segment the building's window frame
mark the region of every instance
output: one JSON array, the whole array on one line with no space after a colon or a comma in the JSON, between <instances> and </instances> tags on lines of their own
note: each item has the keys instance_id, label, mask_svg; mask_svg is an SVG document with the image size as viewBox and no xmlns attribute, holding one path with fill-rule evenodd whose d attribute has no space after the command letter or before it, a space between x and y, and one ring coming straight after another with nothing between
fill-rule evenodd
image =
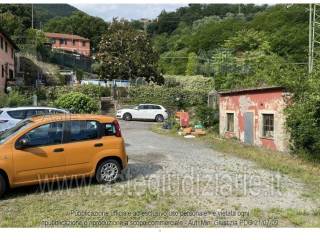
<instances>
[{"instance_id":1,"label":"building's window frame","mask_svg":"<svg viewBox=\"0 0 320 240\"><path fill-rule=\"evenodd\" d=\"M5 42L5 51L7 54L8 50L8 44L6 40Z\"/></svg>"},{"instance_id":2,"label":"building's window frame","mask_svg":"<svg viewBox=\"0 0 320 240\"><path fill-rule=\"evenodd\" d=\"M0 46L2 50L4 46L3 41L4 43L4 39L1 35L0 38Z\"/></svg>"},{"instance_id":3,"label":"building's window frame","mask_svg":"<svg viewBox=\"0 0 320 240\"><path fill-rule=\"evenodd\" d=\"M82 47L85 47L86 45L86 41L82 41Z\"/></svg>"},{"instance_id":4,"label":"building's window frame","mask_svg":"<svg viewBox=\"0 0 320 240\"><path fill-rule=\"evenodd\" d=\"M226 114L226 132L230 132L234 133L235 131L235 113L230 111L227 111ZM229 128L229 116L233 115L231 116L233 116L232 121L233 121L232 128Z\"/></svg>"},{"instance_id":5,"label":"building's window frame","mask_svg":"<svg viewBox=\"0 0 320 240\"><path fill-rule=\"evenodd\" d=\"M1 74L2 78L4 78L5 72L5 70L4 65L1 65Z\"/></svg>"},{"instance_id":6,"label":"building's window frame","mask_svg":"<svg viewBox=\"0 0 320 240\"><path fill-rule=\"evenodd\" d=\"M261 123L260 132L261 138L270 139L274 139L275 135L275 113L272 111L267 111L265 112L261 112L260 117L261 115L260 125ZM272 116L272 120L267 122L265 121L265 117L269 117ZM273 134L266 134L266 132L270 132Z\"/></svg>"},{"instance_id":7,"label":"building's window frame","mask_svg":"<svg viewBox=\"0 0 320 240\"><path fill-rule=\"evenodd\" d=\"M10 80L14 80L14 73L13 69L8 69L8 75Z\"/></svg>"}]
</instances>

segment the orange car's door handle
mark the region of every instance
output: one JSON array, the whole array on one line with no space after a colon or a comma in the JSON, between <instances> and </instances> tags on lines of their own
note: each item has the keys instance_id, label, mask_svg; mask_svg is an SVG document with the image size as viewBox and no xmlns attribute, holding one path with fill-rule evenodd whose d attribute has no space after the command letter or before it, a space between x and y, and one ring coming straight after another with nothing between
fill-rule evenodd
<instances>
[{"instance_id":1,"label":"orange car's door handle","mask_svg":"<svg viewBox=\"0 0 320 240\"><path fill-rule=\"evenodd\" d=\"M102 147L104 145L101 143L97 143L93 146L96 147Z\"/></svg>"},{"instance_id":2,"label":"orange car's door handle","mask_svg":"<svg viewBox=\"0 0 320 240\"><path fill-rule=\"evenodd\" d=\"M58 149L54 149L53 152L64 152L64 148L56 148Z\"/></svg>"}]
</instances>

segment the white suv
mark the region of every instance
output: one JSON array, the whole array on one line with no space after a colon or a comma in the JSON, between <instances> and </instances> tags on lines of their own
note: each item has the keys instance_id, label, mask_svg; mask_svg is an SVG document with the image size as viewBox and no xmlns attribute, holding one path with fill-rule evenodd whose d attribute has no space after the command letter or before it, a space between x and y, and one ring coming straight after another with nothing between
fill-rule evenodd
<instances>
[{"instance_id":1,"label":"white suv","mask_svg":"<svg viewBox=\"0 0 320 240\"><path fill-rule=\"evenodd\" d=\"M149 104L141 104L133 108L131 108L121 109L117 111L116 117L124 120L129 121L133 119L137 119L154 120L158 122L162 122L166 119L168 118L168 113L166 109L162 106L161 105Z\"/></svg>"},{"instance_id":2,"label":"white suv","mask_svg":"<svg viewBox=\"0 0 320 240\"><path fill-rule=\"evenodd\" d=\"M60 109L45 107L19 107L15 108L4 108L0 109L0 132L2 132L8 129L13 127L22 120L36 115L40 115L59 114L63 114L68 113L68 111Z\"/></svg>"}]
</instances>

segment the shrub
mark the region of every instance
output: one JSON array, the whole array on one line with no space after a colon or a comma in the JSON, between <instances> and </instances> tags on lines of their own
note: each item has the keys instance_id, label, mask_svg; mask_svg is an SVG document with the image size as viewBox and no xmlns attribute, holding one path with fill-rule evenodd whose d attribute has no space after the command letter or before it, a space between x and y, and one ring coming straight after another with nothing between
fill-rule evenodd
<instances>
[{"instance_id":1,"label":"shrub","mask_svg":"<svg viewBox=\"0 0 320 240\"><path fill-rule=\"evenodd\" d=\"M132 87L129 89L130 103L134 104L145 103L161 104L169 110L173 111L186 108L189 106L191 106L195 99L191 99L191 93L182 89L178 87L168 87L156 85L147 85L145 86Z\"/></svg>"},{"instance_id":2,"label":"shrub","mask_svg":"<svg viewBox=\"0 0 320 240\"><path fill-rule=\"evenodd\" d=\"M73 92L77 92L82 93L96 100L100 99L102 97L106 97L111 95L111 91L110 88L106 87L89 84L89 85L68 86L61 86L51 87L47 88L46 93L47 91L47 100L51 102L53 102L62 95L66 94L72 91Z\"/></svg>"},{"instance_id":3,"label":"shrub","mask_svg":"<svg viewBox=\"0 0 320 240\"><path fill-rule=\"evenodd\" d=\"M134 104L143 103L149 103L160 104L173 111L177 110L184 109L194 106L201 105L206 105L208 93L213 89L214 83L213 79L200 76L166 76L164 85L151 85L137 86L129 88L130 103Z\"/></svg>"},{"instance_id":4,"label":"shrub","mask_svg":"<svg viewBox=\"0 0 320 240\"><path fill-rule=\"evenodd\" d=\"M111 91L110 88L101 86L93 85L94 84L89 84L87 85L80 85L76 87L75 87L73 91L79 92L84 94L92 98L100 99L102 97L106 97L111 95Z\"/></svg>"},{"instance_id":5,"label":"shrub","mask_svg":"<svg viewBox=\"0 0 320 240\"><path fill-rule=\"evenodd\" d=\"M209 77L205 77L200 75L192 76L184 76L178 75L180 76L174 75L166 75L165 78L165 84L168 82L166 81L179 83L180 86L185 89L194 91L198 91L202 92L203 91L207 92L211 91L214 87L214 79Z\"/></svg>"},{"instance_id":6,"label":"shrub","mask_svg":"<svg viewBox=\"0 0 320 240\"><path fill-rule=\"evenodd\" d=\"M159 67L161 71L167 74L173 74L171 75L180 74L185 74L188 59L184 58L188 54L187 49L180 49L182 50L174 51L169 51L162 54L160 59L159 62Z\"/></svg>"},{"instance_id":7,"label":"shrub","mask_svg":"<svg viewBox=\"0 0 320 240\"><path fill-rule=\"evenodd\" d=\"M12 91L7 95L1 95L0 98L0 107L12 107L27 106L32 104L32 99L30 96L19 93L21 92L16 91Z\"/></svg>"},{"instance_id":8,"label":"shrub","mask_svg":"<svg viewBox=\"0 0 320 240\"><path fill-rule=\"evenodd\" d=\"M202 123L205 127L216 127L219 123L219 116L218 111L204 105L202 105L196 107L195 112L196 119Z\"/></svg>"},{"instance_id":9,"label":"shrub","mask_svg":"<svg viewBox=\"0 0 320 240\"><path fill-rule=\"evenodd\" d=\"M8 96L13 95L12 98L21 98L19 103L13 104L18 100L12 100L10 104L13 106L28 105L32 103L32 98L33 94L36 94L38 98L38 103L41 105L51 105L61 96L71 92L75 92L82 93L87 96L95 100L95 101L99 101L101 97L106 97L111 95L110 88L106 87L89 84L89 85L65 86L61 86L39 87L35 89L28 87L15 87L13 92ZM5 96L0 99L0 106L8 106L7 100Z\"/></svg>"},{"instance_id":10,"label":"shrub","mask_svg":"<svg viewBox=\"0 0 320 240\"><path fill-rule=\"evenodd\" d=\"M287 110L287 118L286 122L288 129L290 133L291 147L293 151L297 153L302 154L308 158L312 159L316 161L320 162L320 94L310 94L306 99L302 99L296 102L290 106Z\"/></svg>"},{"instance_id":11,"label":"shrub","mask_svg":"<svg viewBox=\"0 0 320 240\"><path fill-rule=\"evenodd\" d=\"M75 92L71 92L60 96L54 103L55 106L61 108L69 110L72 113L95 113L97 112L99 108L97 102L92 99L84 94L83 93Z\"/></svg>"}]
</instances>

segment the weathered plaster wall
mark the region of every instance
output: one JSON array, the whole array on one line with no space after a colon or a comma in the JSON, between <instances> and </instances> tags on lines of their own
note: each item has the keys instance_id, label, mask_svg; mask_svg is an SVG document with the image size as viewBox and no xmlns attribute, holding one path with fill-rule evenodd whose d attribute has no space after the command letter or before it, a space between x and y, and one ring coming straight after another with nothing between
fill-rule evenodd
<instances>
[{"instance_id":1,"label":"weathered plaster wall","mask_svg":"<svg viewBox=\"0 0 320 240\"><path fill-rule=\"evenodd\" d=\"M2 33L0 33L0 38L2 38L3 43L3 47L0 46L0 94L4 92L5 90L5 84L6 80L9 76L9 70L15 71L14 70L14 58L12 55L13 47L10 43ZM2 77L2 74L2 66L4 69L4 73ZM5 51L5 44L7 44L7 51Z\"/></svg>"},{"instance_id":2,"label":"weathered plaster wall","mask_svg":"<svg viewBox=\"0 0 320 240\"><path fill-rule=\"evenodd\" d=\"M235 93L219 96L220 122L220 135L228 138L235 137L244 142L244 112L252 112L254 117L254 125L253 129L254 141L254 145L262 146L274 150L287 151L288 147L288 136L285 130L285 119L284 110L286 106L286 93L280 90L274 90L276 91L256 92L255 91L244 93ZM263 138L262 135L262 114L269 114L267 113L274 114L274 135L273 139ZM227 132L227 113L234 113L234 132Z\"/></svg>"}]
</instances>

